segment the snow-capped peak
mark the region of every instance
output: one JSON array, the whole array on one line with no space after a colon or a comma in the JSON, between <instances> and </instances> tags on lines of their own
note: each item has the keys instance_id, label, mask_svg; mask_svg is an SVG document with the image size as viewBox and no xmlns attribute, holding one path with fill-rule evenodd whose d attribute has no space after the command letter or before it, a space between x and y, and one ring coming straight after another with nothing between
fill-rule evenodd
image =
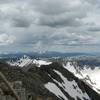
<instances>
[{"instance_id":1,"label":"snow-capped peak","mask_svg":"<svg viewBox=\"0 0 100 100\"><path fill-rule=\"evenodd\" d=\"M17 66L21 67L29 65L31 62L32 64L32 59L29 57L25 55L24 56L17 60L18 61L13 61L13 60L8 62L8 64L10 64L12 66Z\"/></svg>"},{"instance_id":2,"label":"snow-capped peak","mask_svg":"<svg viewBox=\"0 0 100 100\"><path fill-rule=\"evenodd\" d=\"M52 63L52 62L47 61L43 60L40 60L32 59L28 56L24 55L24 56L19 59L20 60L14 61L12 61L6 62L12 66L17 66L22 67L27 66L31 64L35 64L38 68L39 67L42 65L48 65Z\"/></svg>"}]
</instances>

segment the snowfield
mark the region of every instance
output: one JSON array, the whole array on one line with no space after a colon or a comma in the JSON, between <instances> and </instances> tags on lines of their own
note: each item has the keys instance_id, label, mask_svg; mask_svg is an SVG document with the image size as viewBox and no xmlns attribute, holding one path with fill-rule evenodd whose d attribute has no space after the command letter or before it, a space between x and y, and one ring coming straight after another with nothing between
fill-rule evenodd
<instances>
[{"instance_id":1,"label":"snowfield","mask_svg":"<svg viewBox=\"0 0 100 100\"><path fill-rule=\"evenodd\" d=\"M48 82L49 83L45 84L45 86L48 90L54 94L59 98L61 97L65 100L69 100L67 98L62 92L54 83Z\"/></svg>"},{"instance_id":2,"label":"snowfield","mask_svg":"<svg viewBox=\"0 0 100 100\"><path fill-rule=\"evenodd\" d=\"M94 90L100 94L100 77L99 79L100 73L100 68L99 67L95 67L94 69L89 68L91 67L84 66L83 70L82 68L81 70L79 66L75 67L74 64L73 66L71 62L67 62L65 66L64 64L63 67L71 72L77 77L80 79L81 79L86 82L88 83L86 84L89 84Z\"/></svg>"}]
</instances>

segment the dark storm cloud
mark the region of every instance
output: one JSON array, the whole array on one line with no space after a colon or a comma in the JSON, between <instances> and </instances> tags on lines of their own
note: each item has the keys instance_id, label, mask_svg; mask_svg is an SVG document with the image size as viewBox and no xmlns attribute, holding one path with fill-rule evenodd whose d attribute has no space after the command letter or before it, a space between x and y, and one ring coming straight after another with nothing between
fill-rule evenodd
<instances>
[{"instance_id":1,"label":"dark storm cloud","mask_svg":"<svg viewBox=\"0 0 100 100\"><path fill-rule=\"evenodd\" d=\"M89 27L88 30L88 31L95 32L100 32L100 26L91 26L93 27Z\"/></svg>"},{"instance_id":2,"label":"dark storm cloud","mask_svg":"<svg viewBox=\"0 0 100 100\"><path fill-rule=\"evenodd\" d=\"M14 18L12 22L12 25L15 27L29 27L31 24L32 23L28 20L24 18Z\"/></svg>"},{"instance_id":3,"label":"dark storm cloud","mask_svg":"<svg viewBox=\"0 0 100 100\"><path fill-rule=\"evenodd\" d=\"M55 16L44 16L40 18L37 24L38 24L51 27L61 27L68 26L72 27L75 26L76 27L81 25L82 23L80 19L73 18L69 17L68 19L66 15L62 15L64 16L57 16L59 17Z\"/></svg>"},{"instance_id":4,"label":"dark storm cloud","mask_svg":"<svg viewBox=\"0 0 100 100\"><path fill-rule=\"evenodd\" d=\"M32 0L34 1L31 1L31 5L32 4L34 9L38 12L43 13L41 14L52 15L58 15L62 13L66 12L66 8L67 6L65 0L38 0L40 1L36 0Z\"/></svg>"},{"instance_id":5,"label":"dark storm cloud","mask_svg":"<svg viewBox=\"0 0 100 100\"><path fill-rule=\"evenodd\" d=\"M51 1L45 0L41 0L39 1L34 1L33 3L35 7L34 8L36 11L40 13L40 15L38 19L37 24L44 25L52 27L54 27L61 26L59 27L68 26L80 26L82 22L81 23L81 18L85 17L86 15L86 13L85 8L84 10L82 6L79 5L82 3L77 0L76 2L72 2L77 4L76 5L75 7L71 6L74 4L71 4L71 3L69 0L65 1L67 0L49 0ZM69 1L70 3L68 3Z\"/></svg>"},{"instance_id":6,"label":"dark storm cloud","mask_svg":"<svg viewBox=\"0 0 100 100\"><path fill-rule=\"evenodd\" d=\"M0 4L8 3L12 0L0 0Z\"/></svg>"}]
</instances>

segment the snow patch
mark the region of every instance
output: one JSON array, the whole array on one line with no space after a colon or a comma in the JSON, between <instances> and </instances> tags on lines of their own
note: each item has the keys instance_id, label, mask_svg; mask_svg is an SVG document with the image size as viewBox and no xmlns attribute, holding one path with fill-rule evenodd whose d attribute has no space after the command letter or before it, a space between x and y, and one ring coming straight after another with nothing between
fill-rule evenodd
<instances>
[{"instance_id":1,"label":"snow patch","mask_svg":"<svg viewBox=\"0 0 100 100\"><path fill-rule=\"evenodd\" d=\"M41 60L33 60L33 64L39 65L37 66L40 67L42 65L49 65L53 63L51 62L49 62Z\"/></svg>"},{"instance_id":2,"label":"snow patch","mask_svg":"<svg viewBox=\"0 0 100 100\"><path fill-rule=\"evenodd\" d=\"M63 67L72 73L77 77L79 78L83 78L82 73L81 74L80 70L78 66L75 67L71 62L67 62L66 66L64 63Z\"/></svg>"},{"instance_id":3,"label":"snow patch","mask_svg":"<svg viewBox=\"0 0 100 100\"><path fill-rule=\"evenodd\" d=\"M87 93L83 93L81 89L79 88L77 84L74 80L72 81L68 81L59 71L55 70L53 71L55 72L60 76L63 81L63 83L61 83L57 81L54 79L53 79L57 84L58 82L59 86L63 88L71 97L75 98L75 100L77 100L77 96L78 97L82 100L84 100L85 97L87 100L90 100L89 95L88 97Z\"/></svg>"},{"instance_id":4,"label":"snow patch","mask_svg":"<svg viewBox=\"0 0 100 100\"><path fill-rule=\"evenodd\" d=\"M54 94L59 98L61 97L65 100L69 100L67 98L62 92L54 83L48 82L49 83L45 84L45 86L48 90Z\"/></svg>"}]
</instances>

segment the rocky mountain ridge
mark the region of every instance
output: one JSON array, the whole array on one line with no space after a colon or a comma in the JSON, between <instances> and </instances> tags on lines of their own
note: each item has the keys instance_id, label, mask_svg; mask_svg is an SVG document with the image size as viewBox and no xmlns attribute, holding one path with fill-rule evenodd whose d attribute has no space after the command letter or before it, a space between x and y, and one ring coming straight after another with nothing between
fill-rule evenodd
<instances>
[{"instance_id":1,"label":"rocky mountain ridge","mask_svg":"<svg viewBox=\"0 0 100 100\"><path fill-rule=\"evenodd\" d=\"M14 81L18 80L23 82L23 86L26 88L27 92L31 94L33 96L40 95L44 98L43 100L47 99L45 98L49 96L50 96L54 99L52 100L98 100L100 99L100 95L97 93L84 82L73 75L73 73L72 73L62 66L62 64L57 62L53 62L49 64L43 64L39 67L35 65L37 64L30 64L26 66L30 68L29 69L24 71L23 68L25 67L13 66L12 66L8 64L1 62L0 63L0 71L2 71L4 73L8 80L13 81ZM91 94L90 92L91 90Z\"/></svg>"}]
</instances>

